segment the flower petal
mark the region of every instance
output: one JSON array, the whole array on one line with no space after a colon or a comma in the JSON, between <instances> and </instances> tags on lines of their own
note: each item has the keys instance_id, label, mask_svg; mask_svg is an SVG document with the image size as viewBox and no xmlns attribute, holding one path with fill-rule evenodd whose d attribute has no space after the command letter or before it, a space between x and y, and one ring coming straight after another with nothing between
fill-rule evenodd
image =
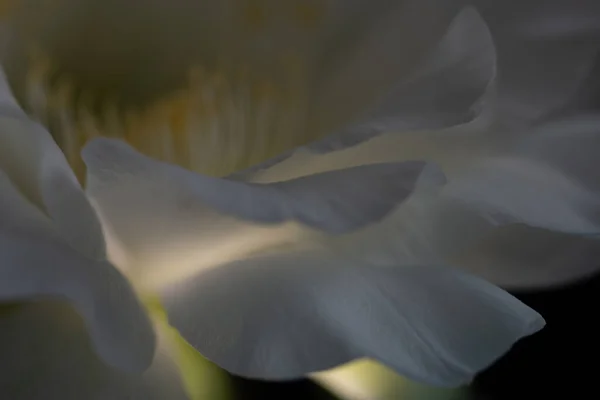
<instances>
[{"instance_id":1,"label":"flower petal","mask_svg":"<svg viewBox=\"0 0 600 400\"><path fill-rule=\"evenodd\" d=\"M600 207L600 199L561 172L544 164L518 157L505 157L486 160L477 164L460 179L448 185L443 192L443 196L453 201L457 201L474 209L493 226L500 226L515 223L523 223L531 226L580 235L592 235L600 233L600 220L598 211Z\"/></svg>"},{"instance_id":2,"label":"flower petal","mask_svg":"<svg viewBox=\"0 0 600 400\"><path fill-rule=\"evenodd\" d=\"M4 72L0 67L0 116L8 116L24 118L26 115L19 105L11 91ZM0 48L3 48L4 42L8 33L5 24L0 23Z\"/></svg>"},{"instance_id":3,"label":"flower petal","mask_svg":"<svg viewBox=\"0 0 600 400\"><path fill-rule=\"evenodd\" d=\"M353 230L381 219L397 205L409 196L423 172L427 172L428 178L435 174L435 180L441 185L444 181L443 174L433 166L420 161L369 165L298 178L293 180L265 185L220 179L195 174L175 166L153 160L139 153L123 142L106 139L96 139L84 148L83 156L89 170L88 191L101 208L113 203L115 208L120 205L126 210L128 205L142 205L142 201L153 212L160 209L186 206L192 216L194 209L205 212L207 206L226 214L249 221L265 224L280 223L290 220L295 220L310 227L332 233L341 233ZM157 190L169 192L151 204L146 195Z\"/></svg>"},{"instance_id":4,"label":"flower petal","mask_svg":"<svg viewBox=\"0 0 600 400\"><path fill-rule=\"evenodd\" d=\"M238 174L233 178L263 183L275 182L328 171L375 163L398 162L411 159L426 160L433 162L441 167L444 173L450 179L475 160L482 157L498 154L514 140L510 135L488 134L484 131L489 128L488 121L481 119L477 119L469 123L438 130L384 133L356 145L339 150L323 153L303 148L296 149L293 153L273 162L266 163Z\"/></svg>"},{"instance_id":5,"label":"flower petal","mask_svg":"<svg viewBox=\"0 0 600 400\"><path fill-rule=\"evenodd\" d=\"M386 267L354 263L323 254L292 252L242 260L205 272L163 290L162 296L170 321L192 345L208 358L232 372L246 376L276 379L288 379L330 368L357 358L368 357L381 361L407 377L424 383L441 386L457 386L468 382L477 372L486 367L510 348L514 342L541 329L544 323L539 315L505 292L481 280L447 268L419 267Z\"/></svg>"},{"instance_id":6,"label":"flower petal","mask_svg":"<svg viewBox=\"0 0 600 400\"><path fill-rule=\"evenodd\" d=\"M597 28L600 17L600 5L595 0L543 0L523 2L499 2L484 0L478 0L475 4L490 28L496 47L498 62L497 95L498 93L497 112L502 113L501 118L508 123L516 124L540 119L566 107L579 106L577 96L593 77L593 70L600 47L600 32Z\"/></svg>"},{"instance_id":7,"label":"flower petal","mask_svg":"<svg viewBox=\"0 0 600 400\"><path fill-rule=\"evenodd\" d=\"M145 311L138 301L135 294L125 279L107 262L90 260L60 241L37 231L29 231L25 229L7 229L3 225L0 229L0 253L3 259L0 269L0 301L20 301L48 297L55 297L69 301L84 318L96 351L109 364L127 371L143 371L151 363L154 352L155 338L153 330Z\"/></svg>"},{"instance_id":8,"label":"flower petal","mask_svg":"<svg viewBox=\"0 0 600 400\"><path fill-rule=\"evenodd\" d=\"M160 341L156 356L150 368L144 374L127 374L106 365L95 354L86 331L86 327L81 319L70 307L58 302L43 301L0 306L0 357L3 361L2 375L0 373L0 391L4 397L14 400L44 400L53 398L68 400L104 400L108 399L121 400L139 399L150 400L187 400L176 366L163 340Z\"/></svg>"},{"instance_id":9,"label":"flower petal","mask_svg":"<svg viewBox=\"0 0 600 400\"><path fill-rule=\"evenodd\" d=\"M529 158L548 165L563 172L567 176L591 191L600 192L600 169L598 165L597 154L600 149L600 115L589 115L585 114L554 121L538 126L532 133L525 136L519 143L515 151L519 156Z\"/></svg>"},{"instance_id":10,"label":"flower petal","mask_svg":"<svg viewBox=\"0 0 600 400\"><path fill-rule=\"evenodd\" d=\"M310 114L309 130L318 132L318 136L341 129L353 119L359 118L372 107L393 88L406 81L443 35L448 25L459 9L457 3L427 0L416 3L381 2L373 6L369 3L363 2L359 16L352 20L346 20L341 31L334 35L331 41L323 40L322 56L317 67L318 78L315 83L316 91Z\"/></svg>"},{"instance_id":11,"label":"flower petal","mask_svg":"<svg viewBox=\"0 0 600 400\"><path fill-rule=\"evenodd\" d=\"M488 28L475 9L468 7L455 17L446 34L423 65L407 79L392 84L392 89L365 115L361 115L361 120L335 134L308 146L311 150L322 151L330 151L354 145L382 132L401 131L416 129L437 129L467 122L478 116L482 109L484 97L490 95L488 91L495 76L495 54L494 45ZM365 78L355 79L360 82Z\"/></svg>"},{"instance_id":12,"label":"flower petal","mask_svg":"<svg viewBox=\"0 0 600 400\"><path fill-rule=\"evenodd\" d=\"M600 244L598 240L600 207L598 163L596 159L600 146L600 118L592 116L581 116L543 125L530 134L526 135L513 152L519 159L538 167L516 170L507 174L507 169L517 168L519 164L513 163L493 172L496 177L504 180L504 185L490 183L490 175L474 189L477 195L464 192L460 195L475 201L485 193L487 205L496 202L496 207L510 208L517 213L519 222L557 231L553 232L521 226L507 227L484 239L468 252L461 255L460 264L482 276L504 286L519 287L547 286L567 283L590 275L598 269L596 259L600 251ZM561 232L588 234L589 237L573 236Z\"/></svg>"},{"instance_id":13,"label":"flower petal","mask_svg":"<svg viewBox=\"0 0 600 400\"><path fill-rule=\"evenodd\" d=\"M596 238L588 238L524 226L509 226L495 231L475 243L468 251L458 255L455 262L463 270L481 277L505 288L520 289L544 288L572 283L595 274L599 269L597 261L600 257L600 241Z\"/></svg>"},{"instance_id":14,"label":"flower petal","mask_svg":"<svg viewBox=\"0 0 600 400\"><path fill-rule=\"evenodd\" d=\"M596 270L597 263L592 261L600 246L596 240L600 227L600 199L598 195L594 154L597 150L598 119L582 118L547 124L527 133L524 138L496 153L480 154L480 159L449 172L449 182L438 192L418 191L385 220L364 230L340 238L321 238L341 254L353 259L369 260L376 259L389 265L394 263L447 262L501 285L518 286L540 286L563 283L586 276ZM447 147L447 151L452 154L454 147ZM444 167L453 163L441 162Z\"/></svg>"},{"instance_id":15,"label":"flower petal","mask_svg":"<svg viewBox=\"0 0 600 400\"><path fill-rule=\"evenodd\" d=\"M18 106L8 88L8 84L0 70L0 97L9 99L11 114L23 114L7 116L0 112L0 168L18 189L43 212L49 216L55 229L72 245L78 250L95 259L102 259L105 255L105 245L100 224L92 208L64 156L48 132L40 125L28 119Z\"/></svg>"}]
</instances>

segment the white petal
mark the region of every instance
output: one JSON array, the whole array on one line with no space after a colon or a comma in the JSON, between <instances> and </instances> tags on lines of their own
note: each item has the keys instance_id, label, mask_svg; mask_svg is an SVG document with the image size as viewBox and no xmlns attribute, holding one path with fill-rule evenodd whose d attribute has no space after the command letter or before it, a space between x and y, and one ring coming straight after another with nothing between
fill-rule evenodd
<instances>
[{"instance_id":1,"label":"white petal","mask_svg":"<svg viewBox=\"0 0 600 400\"><path fill-rule=\"evenodd\" d=\"M479 279L459 273L448 268L362 265L314 253L288 253L241 260L198 275L165 289L162 296L170 321L192 345L208 358L232 372L246 376L277 379L287 379L330 368L357 358L368 357L381 361L407 377L424 383L441 386L456 386L469 382L473 375L490 364L510 348L515 341L540 329L545 324L539 315L505 292Z\"/></svg>"},{"instance_id":2,"label":"white petal","mask_svg":"<svg viewBox=\"0 0 600 400\"><path fill-rule=\"evenodd\" d=\"M154 212L162 208L187 207L192 215L195 209L203 212L207 206L222 213L246 220L264 224L281 223L291 219L311 227L333 233L340 233L356 229L380 220L410 194L425 169L430 177L440 184L445 182L443 174L433 166L420 161L399 163L375 164L303 177L293 180L264 185L214 178L192 173L178 167L153 160L139 153L123 142L106 139L96 139L86 146L82 154L89 170L88 190L102 209L110 203L116 207L122 202L121 207L141 205L141 201ZM157 190L173 192L163 196L151 205L148 194Z\"/></svg>"},{"instance_id":3,"label":"white petal","mask_svg":"<svg viewBox=\"0 0 600 400\"><path fill-rule=\"evenodd\" d=\"M13 400L40 400L53 399L76 400L86 399L93 400L165 400L187 400L177 369L165 343L161 339L154 361L148 370L142 374L127 374L106 365L96 355L89 340L84 323L78 315L69 307L57 302L34 302L14 305L0 306L0 357L4 362L0 376L0 392L4 397Z\"/></svg>"},{"instance_id":4,"label":"white petal","mask_svg":"<svg viewBox=\"0 0 600 400\"><path fill-rule=\"evenodd\" d=\"M0 168L20 191L50 217L54 226L67 241L80 251L95 259L102 259L105 254L105 245L100 225L93 210L62 153L50 135L42 126L27 119L24 115L20 117L0 115ZM2 75L0 75L0 96L14 100ZM15 113L21 112L16 102L9 102Z\"/></svg>"},{"instance_id":5,"label":"white petal","mask_svg":"<svg viewBox=\"0 0 600 400\"><path fill-rule=\"evenodd\" d=\"M361 116L361 120L337 133L308 146L311 150L328 151L354 145L380 133L385 132L418 129L436 129L467 122L478 116L482 109L485 96L491 96L489 90L495 76L495 50L489 30L477 12L472 8L467 8L455 17L446 34L426 61L410 76L399 82L393 82L390 89L366 114ZM362 81L365 77L360 77L356 81ZM396 52L400 50L389 50Z\"/></svg>"},{"instance_id":6,"label":"white petal","mask_svg":"<svg viewBox=\"0 0 600 400\"><path fill-rule=\"evenodd\" d=\"M389 2L376 4L371 8L371 3L364 2L357 18L344 21L343 30L335 35L331 41L324 40L322 53L317 66L318 80L314 83L317 89L311 109L309 129L318 132L320 136L342 128L353 119L359 118L372 107L394 87L406 81L444 34L448 25L458 10L458 5L452 2L427 1L408 3Z\"/></svg>"},{"instance_id":7,"label":"white petal","mask_svg":"<svg viewBox=\"0 0 600 400\"><path fill-rule=\"evenodd\" d=\"M341 254L354 259L377 260L387 264L413 262L443 262L451 260L453 264L501 285L518 286L540 286L563 283L587 276L597 269L597 263L592 261L600 246L595 239L600 231L600 199L598 195L595 162L597 150L597 120L586 118L542 126L536 131L526 134L524 139L498 153L480 157L478 162L463 166L449 176L449 182L438 192L417 192L396 211L381 223L345 237L335 238L321 238ZM448 153L454 153L454 147L447 147Z\"/></svg>"},{"instance_id":8,"label":"white petal","mask_svg":"<svg viewBox=\"0 0 600 400\"><path fill-rule=\"evenodd\" d=\"M25 114L17 102L10 88L10 86L7 80L4 72L2 68L0 68L0 116L11 116L24 118ZM8 35L6 24L0 24L0 49L1 47L3 50L6 39L6 35Z\"/></svg>"},{"instance_id":9,"label":"white petal","mask_svg":"<svg viewBox=\"0 0 600 400\"><path fill-rule=\"evenodd\" d=\"M491 158L475 165L459 179L447 186L443 191L443 196L453 201L457 201L475 210L493 226L500 226L515 223L522 223L532 226L563 232L584 235L592 235L600 233L600 220L598 211L600 207L600 199L561 172L544 164L518 157Z\"/></svg>"},{"instance_id":10,"label":"white petal","mask_svg":"<svg viewBox=\"0 0 600 400\"><path fill-rule=\"evenodd\" d=\"M537 127L533 132L525 136L518 144L515 151L520 157L526 157L546 164L560 171L589 190L596 192L600 191L600 170L597 155L600 150L600 115L580 115L547 123Z\"/></svg>"},{"instance_id":11,"label":"white petal","mask_svg":"<svg viewBox=\"0 0 600 400\"><path fill-rule=\"evenodd\" d=\"M598 271L598 260L600 256L600 241L596 238L587 238L523 226L510 226L496 231L478 241L466 252L456 257L455 265L460 265L461 269L477 275L506 288L519 289L544 288L572 283L591 276Z\"/></svg>"},{"instance_id":12,"label":"white petal","mask_svg":"<svg viewBox=\"0 0 600 400\"><path fill-rule=\"evenodd\" d=\"M525 2L509 2L479 1L474 2L490 28L496 47L498 62L498 78L497 83L499 112L503 113L503 120L512 123L533 121L565 107L573 106L579 91L583 90L593 76L593 67L600 49L600 32L597 28L600 17L600 6L595 0L537 0Z\"/></svg>"},{"instance_id":13,"label":"white petal","mask_svg":"<svg viewBox=\"0 0 600 400\"><path fill-rule=\"evenodd\" d=\"M359 144L339 150L323 153L301 148L281 159L258 166L235 176L235 178L264 183L280 181L317 173L374 163L398 162L413 159L435 162L450 179L459 171L480 157L497 154L513 140L511 135L487 134L485 130L490 128L487 120L477 119L469 123L439 130L396 133L384 133Z\"/></svg>"},{"instance_id":14,"label":"white petal","mask_svg":"<svg viewBox=\"0 0 600 400\"><path fill-rule=\"evenodd\" d=\"M3 261L0 267L0 300L10 302L52 297L68 301L84 318L96 351L109 364L130 371L142 371L150 364L154 353L155 336L145 311L138 301L134 292L125 279L108 262L94 261L90 260L60 241L36 231L28 231L24 229L12 229L8 231L3 226L0 230L0 251Z\"/></svg>"},{"instance_id":15,"label":"white petal","mask_svg":"<svg viewBox=\"0 0 600 400\"><path fill-rule=\"evenodd\" d=\"M552 232L520 226L501 230L484 239L468 252L462 255L459 262L468 269L503 286L518 287L544 286L562 284L586 277L598 269L596 259L600 250L600 242L597 238L600 211L599 178L597 155L600 150L600 121L597 117L585 116L543 125L525 137L514 150L514 154L528 163L538 167L517 169L519 164L514 163L494 172L494 176L486 177L484 183L473 189L478 195L461 194L475 201L485 193L488 205L493 202L505 209L510 208L517 213L519 222L558 231ZM501 186L490 181L495 176L503 179L505 184ZM587 234L591 237L571 236L560 232ZM512 175L506 172L513 168Z\"/></svg>"}]
</instances>

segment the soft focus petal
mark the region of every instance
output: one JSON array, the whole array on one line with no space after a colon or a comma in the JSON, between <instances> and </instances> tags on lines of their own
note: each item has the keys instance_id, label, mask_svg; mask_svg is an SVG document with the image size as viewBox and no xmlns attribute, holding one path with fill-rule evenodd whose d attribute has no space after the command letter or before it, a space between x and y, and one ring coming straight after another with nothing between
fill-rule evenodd
<instances>
[{"instance_id":1,"label":"soft focus petal","mask_svg":"<svg viewBox=\"0 0 600 400\"><path fill-rule=\"evenodd\" d=\"M379 220L410 195L423 172L427 170L429 176L435 173L437 182L444 183L444 175L433 166L421 161L399 163L375 164L303 177L289 181L263 185L213 178L193 173L172 165L155 161L139 153L123 142L106 139L96 139L86 146L82 155L89 169L88 191L104 212L105 207L110 207L109 213L121 206L128 213L127 206L143 205L156 212L167 207L172 209L185 205L191 215L206 212L206 206L222 213L253 222L268 224L294 220L311 227L329 232L341 233L359 228ZM169 193L151 203L152 198L146 198L147 194L160 189ZM109 219L122 219L116 215L110 215Z\"/></svg>"},{"instance_id":2,"label":"soft focus petal","mask_svg":"<svg viewBox=\"0 0 600 400\"><path fill-rule=\"evenodd\" d=\"M485 119L477 119L472 122L440 130L384 133L354 146L325 153L317 152L302 148L298 149L289 156L272 163L267 163L239 174L235 177L257 182L265 183L280 181L317 173L374 163L398 162L409 159L428 160L436 163L450 179L466 166L481 157L496 154L513 142L513 135L489 135L484 131L490 127Z\"/></svg>"},{"instance_id":3,"label":"soft focus petal","mask_svg":"<svg viewBox=\"0 0 600 400\"><path fill-rule=\"evenodd\" d=\"M522 122L528 122L548 116L550 113L574 106L580 106L577 96L593 77L593 67L600 49L600 32L598 28L600 19L600 3L594 0L541 0L521 2L500 2L492 0L476 0L475 4L490 28L496 47L498 62L497 88L499 97L497 110L504 121L514 124Z\"/></svg>"},{"instance_id":4,"label":"soft focus petal","mask_svg":"<svg viewBox=\"0 0 600 400\"><path fill-rule=\"evenodd\" d=\"M7 80L4 72L0 67L0 115L7 116L23 117L26 116L18 104L11 91ZM3 42L1 42L5 39L6 31L5 33L6 28L4 24L0 24L0 49Z\"/></svg>"},{"instance_id":5,"label":"soft focus petal","mask_svg":"<svg viewBox=\"0 0 600 400\"><path fill-rule=\"evenodd\" d=\"M342 232L375 222L383 217L411 194L415 185L438 186L444 184L444 177L436 166L418 162L368 166L267 185L258 185L197 175L174 166L149 159L119 141L95 140L84 149L84 158L88 167L88 191L103 219L111 257L118 265L137 275L134 279L138 284L154 286L168 279L179 279L191 272L221 264L271 246L278 246L310 234L308 229L291 222L295 220L325 232Z\"/></svg>"},{"instance_id":6,"label":"soft focus petal","mask_svg":"<svg viewBox=\"0 0 600 400\"><path fill-rule=\"evenodd\" d=\"M426 61L410 76L399 82L394 82L392 88L386 94L361 120L337 133L309 146L311 150L330 151L355 144L382 132L411 130L412 129L436 129L467 122L476 117L482 110L485 96L492 96L489 92L495 73L495 50L489 30L477 12L472 8L467 8L455 17L446 34ZM389 57L401 51L396 49L390 51ZM365 77L355 77L355 82L361 82Z\"/></svg>"},{"instance_id":7,"label":"soft focus petal","mask_svg":"<svg viewBox=\"0 0 600 400\"><path fill-rule=\"evenodd\" d=\"M486 160L476 164L459 179L451 183L443 190L442 195L451 201L456 201L474 210L493 226L499 226L514 223L522 223L535 227L539 227L562 232L585 235L592 235L600 232L600 198L579 185L560 171L534 161L518 157L500 157Z\"/></svg>"},{"instance_id":8,"label":"soft focus petal","mask_svg":"<svg viewBox=\"0 0 600 400\"><path fill-rule=\"evenodd\" d=\"M598 270L597 258L600 253L600 242L597 237L600 210L599 179L597 156L600 146L600 118L591 116L584 116L542 125L518 144L514 153L521 159L527 159L551 172L544 175L534 175L535 170L516 171L518 176L508 174L504 176L506 190L493 201L503 201L503 208L512 207L520 196L523 207L527 201L522 195L514 194L516 186L521 184L523 194L529 196L529 210L522 209L522 221L534 226L575 233L591 233L592 237L583 237L522 226L508 227L492 234L460 257L460 265L502 286L519 287L544 286L562 284L585 277ZM484 193L490 197L494 197L494 190L480 186L477 195L469 197L475 200ZM543 187L561 191L542 193ZM536 178L534 182L527 183L527 176ZM495 171L496 177L503 172ZM555 177L560 170L560 177Z\"/></svg>"},{"instance_id":9,"label":"soft focus petal","mask_svg":"<svg viewBox=\"0 0 600 400\"><path fill-rule=\"evenodd\" d=\"M555 121L539 126L519 142L515 152L520 156L529 158L548 165L562 172L571 179L591 191L600 193L600 170L597 155L600 150L600 115L582 115Z\"/></svg>"},{"instance_id":10,"label":"soft focus petal","mask_svg":"<svg viewBox=\"0 0 600 400\"><path fill-rule=\"evenodd\" d=\"M505 288L518 289L546 288L550 286L565 285L590 276L599 270L598 260L600 259L600 241L596 238L588 238L524 226L510 226L497 230L476 242L472 248L456 257L455 265L460 265L461 269L470 272Z\"/></svg>"},{"instance_id":11,"label":"soft focus petal","mask_svg":"<svg viewBox=\"0 0 600 400\"><path fill-rule=\"evenodd\" d=\"M418 2L407 2L381 1L371 6L371 2L362 2L357 13L353 19L351 13L340 12L346 19L339 32L332 36L332 40L323 39L322 53L318 60L318 80L314 83L318 90L311 105L310 122L309 129L318 131L320 136L344 127L352 119L360 117L362 113L366 112L392 89L406 80L438 42L458 9L458 3L427 0ZM341 9L344 2L339 2Z\"/></svg>"},{"instance_id":12,"label":"soft focus petal","mask_svg":"<svg viewBox=\"0 0 600 400\"><path fill-rule=\"evenodd\" d=\"M102 259L105 254L105 246L100 224L92 208L64 156L50 135L42 126L27 119L17 106L5 80L0 80L1 98L6 98L12 115L0 115L0 168L18 189L44 213L48 215L54 228L76 249L95 259Z\"/></svg>"},{"instance_id":13,"label":"soft focus petal","mask_svg":"<svg viewBox=\"0 0 600 400\"><path fill-rule=\"evenodd\" d=\"M0 250L3 260L0 270L0 300L6 302L15 302L48 297L53 297L68 301L83 316L95 349L107 363L124 370L137 371L144 370L150 363L154 354L155 336L145 311L138 301L134 292L125 279L107 262L93 261L76 252L68 245L38 232L29 232L18 228L7 230L4 226L0 231Z\"/></svg>"},{"instance_id":14,"label":"soft focus petal","mask_svg":"<svg viewBox=\"0 0 600 400\"><path fill-rule=\"evenodd\" d=\"M363 265L321 254L287 253L241 260L206 272L164 289L162 297L170 321L193 346L210 359L232 372L246 376L279 379L294 378L309 373L330 368L357 358L368 357L381 361L407 377L424 383L441 386L457 386L465 383L509 349L515 341L540 329L545 324L539 315L505 292L483 281L446 268Z\"/></svg>"},{"instance_id":15,"label":"soft focus petal","mask_svg":"<svg viewBox=\"0 0 600 400\"><path fill-rule=\"evenodd\" d=\"M79 316L69 307L61 303L53 302L34 302L15 305L0 306L0 356L4 366L0 375L0 392L5 398L13 400L42 400L53 399L76 400L86 399L93 400L166 400L187 400L178 372L166 343L161 338L154 361L148 370L142 374L127 374L108 366L95 354L87 333L87 328Z\"/></svg>"},{"instance_id":16,"label":"soft focus petal","mask_svg":"<svg viewBox=\"0 0 600 400\"><path fill-rule=\"evenodd\" d=\"M523 138L495 153L479 153L479 160L463 166L449 174L449 183L438 192L423 191L416 193L383 222L345 237L326 239L340 253L352 258L367 260L375 259L389 265L396 263L443 262L451 260L453 264L501 285L518 286L536 286L563 283L589 275L598 266L593 260L600 246L593 236L598 236L600 200L598 196L594 156L597 151L596 140L597 120L587 117L543 125L524 134ZM453 147L447 147L448 152L453 153ZM453 166L445 161L441 166Z\"/></svg>"}]
</instances>

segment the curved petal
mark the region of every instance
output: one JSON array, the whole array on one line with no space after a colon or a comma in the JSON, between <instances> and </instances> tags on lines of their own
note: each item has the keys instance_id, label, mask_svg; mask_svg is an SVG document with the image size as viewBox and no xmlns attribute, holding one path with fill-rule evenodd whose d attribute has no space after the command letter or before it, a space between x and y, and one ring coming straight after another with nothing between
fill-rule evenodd
<instances>
[{"instance_id":1,"label":"curved petal","mask_svg":"<svg viewBox=\"0 0 600 400\"><path fill-rule=\"evenodd\" d=\"M518 144L515 151L519 156L529 158L548 165L563 172L567 176L591 191L596 193L600 192L600 170L597 155L600 150L600 114L593 115L580 115L555 121L539 126L530 134L524 137Z\"/></svg>"},{"instance_id":2,"label":"curved petal","mask_svg":"<svg viewBox=\"0 0 600 400\"><path fill-rule=\"evenodd\" d=\"M108 399L121 400L139 399L150 400L188 400L175 365L166 343L161 338L154 362L144 374L127 374L108 366L97 357L89 340L84 323L71 308L61 303L45 301L0 306L0 358L4 361L0 378L0 391L4 397L14 400L44 400L52 398L68 400L104 400Z\"/></svg>"},{"instance_id":3,"label":"curved petal","mask_svg":"<svg viewBox=\"0 0 600 400\"><path fill-rule=\"evenodd\" d=\"M96 351L109 364L127 371L143 371L151 363L154 352L155 338L153 330L145 311L138 301L135 294L125 279L107 262L93 261L76 252L69 246L53 238L35 231L12 229L8 231L3 226L0 230L0 253L3 259L0 269L0 301L20 301L48 297L53 297L68 300L84 318Z\"/></svg>"},{"instance_id":4,"label":"curved petal","mask_svg":"<svg viewBox=\"0 0 600 400\"><path fill-rule=\"evenodd\" d=\"M414 186L423 184L437 186L444 184L444 177L435 166L417 162L367 166L268 185L258 185L197 175L174 166L152 160L139 154L122 142L98 139L88 144L83 153L89 173L87 190L102 217L110 246L120 250L110 251L112 256L120 251L119 266L127 266L133 271L142 271L135 280L152 286L166 279L176 279L199 269L215 266L269 246L280 245L308 234L308 229L291 222L295 220L325 232L344 232L373 222L383 217L409 196Z\"/></svg>"},{"instance_id":5,"label":"curved petal","mask_svg":"<svg viewBox=\"0 0 600 400\"><path fill-rule=\"evenodd\" d=\"M133 196L145 195L150 190L156 190L160 187L173 193L171 199L158 199L165 205L172 208L185 204L189 211L211 207L219 212L249 221L265 224L281 223L290 220L295 220L310 227L332 233L343 233L380 220L411 193L423 171L427 170L429 176L436 175L436 181L442 183L446 180L441 172L425 162L411 162L368 165L297 178L293 180L264 185L214 178L192 173L178 167L155 161L139 153L123 142L106 139L95 139L84 148L83 157L89 169L88 191L102 209L110 203L134 204L141 199L129 199ZM132 181L133 174L138 181Z\"/></svg>"},{"instance_id":6,"label":"curved petal","mask_svg":"<svg viewBox=\"0 0 600 400\"><path fill-rule=\"evenodd\" d=\"M375 265L359 264L318 253L286 253L241 260L195 276L183 282L162 289L162 297L170 321L193 346L210 359L232 372L246 376L276 379L287 379L330 368L357 358L366 357L377 359L405 376L424 383L441 386L457 386L465 383L509 349L515 341L540 329L545 324L539 315L505 292L481 280L447 268L419 267L383 267Z\"/></svg>"},{"instance_id":7,"label":"curved petal","mask_svg":"<svg viewBox=\"0 0 600 400\"><path fill-rule=\"evenodd\" d=\"M556 231L582 235L593 235L600 232L600 198L561 172L544 164L520 157L501 157L488 159L476 164L459 179L450 183L441 194L450 201L456 201L478 213L493 226L500 226L515 223L523 223L530 226L544 228Z\"/></svg>"},{"instance_id":8,"label":"curved petal","mask_svg":"<svg viewBox=\"0 0 600 400\"><path fill-rule=\"evenodd\" d=\"M598 261L600 254L600 241L596 238L589 238L522 226L511 226L499 229L480 239L467 251L456 257L455 265L460 265L461 269L481 277L505 288L518 289L547 288L553 286L569 284L591 276L599 270Z\"/></svg>"},{"instance_id":9,"label":"curved petal","mask_svg":"<svg viewBox=\"0 0 600 400\"><path fill-rule=\"evenodd\" d=\"M506 123L530 122L542 118L565 107L577 106L577 95L593 77L593 69L600 46L600 32L597 28L600 20L600 5L595 0L540 0L524 2L499 2L487 0L477 0L475 4L490 28L496 47L498 62L497 93L497 111Z\"/></svg>"},{"instance_id":10,"label":"curved petal","mask_svg":"<svg viewBox=\"0 0 600 400\"><path fill-rule=\"evenodd\" d=\"M317 137L342 128L354 119L359 117L389 93L390 88L397 86L405 81L441 38L450 22L459 10L460 5L454 2L442 2L434 0L427 0L416 3L410 2L381 2L371 7L371 3L362 2L359 16L354 20L346 20L342 31L333 36L333 40L323 39L322 51L317 70L318 79L314 83L315 90L309 116L309 130L318 132Z\"/></svg>"},{"instance_id":11,"label":"curved petal","mask_svg":"<svg viewBox=\"0 0 600 400\"><path fill-rule=\"evenodd\" d=\"M474 8L466 8L454 18L446 34L426 61L411 75L402 81L393 83L391 89L366 114L361 116L361 120L337 133L308 146L313 151L330 151L354 145L382 132L401 131L416 129L437 129L468 122L477 116L482 112L483 102L491 96L490 90L495 74L495 54L494 45L488 28ZM365 78L354 78L359 82Z\"/></svg>"},{"instance_id":12,"label":"curved petal","mask_svg":"<svg viewBox=\"0 0 600 400\"><path fill-rule=\"evenodd\" d=\"M449 182L438 192L417 192L385 220L364 230L339 238L321 238L341 254L354 259L376 259L387 264L401 263L440 262L451 260L453 264L501 285L520 286L539 286L563 283L589 275L596 269L597 263L591 261L598 251L597 235L600 228L600 199L598 195L595 164L597 133L592 119L584 118L542 126L497 154L481 155L480 160L469 165L464 165L455 173L449 174Z\"/></svg>"},{"instance_id":13,"label":"curved petal","mask_svg":"<svg viewBox=\"0 0 600 400\"><path fill-rule=\"evenodd\" d=\"M0 116L25 117L25 113L18 104L18 103L11 91L4 72L0 67ZM6 25L0 22L0 49L4 49L4 43L6 39L7 31Z\"/></svg>"},{"instance_id":14,"label":"curved petal","mask_svg":"<svg viewBox=\"0 0 600 400\"><path fill-rule=\"evenodd\" d=\"M450 180L462 169L478 158L497 154L514 141L513 135L489 135L484 131L489 128L487 120L477 119L469 123L432 131L418 131L398 133L384 133L356 145L339 150L324 153L316 152L303 148L298 149L291 154L273 162L269 162L239 174L235 178L264 183L281 181L312 174L373 163L399 162L411 159L427 160L440 166L444 173Z\"/></svg>"},{"instance_id":15,"label":"curved petal","mask_svg":"<svg viewBox=\"0 0 600 400\"><path fill-rule=\"evenodd\" d=\"M103 259L105 255L105 245L100 224L93 210L62 153L48 132L40 125L27 119L24 114L20 116L14 114L23 114L9 90L7 81L0 74L0 97L10 99L11 110L15 111L10 116L0 115L0 168L18 189L43 212L49 216L55 229L72 245L78 250L95 259Z\"/></svg>"}]
</instances>

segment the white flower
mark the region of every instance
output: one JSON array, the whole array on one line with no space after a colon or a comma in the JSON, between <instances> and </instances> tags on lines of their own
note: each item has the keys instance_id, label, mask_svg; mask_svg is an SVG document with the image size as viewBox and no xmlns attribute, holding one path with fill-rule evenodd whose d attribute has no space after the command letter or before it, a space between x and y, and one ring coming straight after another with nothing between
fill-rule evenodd
<instances>
[{"instance_id":1,"label":"white flower","mask_svg":"<svg viewBox=\"0 0 600 400\"><path fill-rule=\"evenodd\" d=\"M3 263L0 272L0 296L9 302L44 296L66 297L83 317L96 352L104 362L120 370L142 370L150 364L155 345L153 332L165 328L160 322L150 323L136 296L159 296L171 323L192 346L223 368L241 375L271 379L300 377L359 358L372 358L417 381L440 386L461 386L506 351L516 340L543 327L542 317L493 285L455 269L463 268L503 284L547 284L582 276L584 268L563 269L564 262L557 258L555 271L526 269L513 273L505 266L544 265L535 246L550 240L556 253L579 246L595 249L597 228L594 174L586 169L596 146L597 119L589 117L539 125L528 135L511 135L561 107L561 102L539 103L516 122L509 106L514 98L527 102L501 83L502 52L495 53L491 33L477 13L471 9L459 13L423 68L399 83L363 121L341 130L338 136L308 146L228 179L211 178L143 155L120 140L93 139L82 152L87 169L86 199L58 147L41 127L27 120L8 96L2 123L0 161L4 176L1 201ZM326 88L306 103L317 111L311 126L335 128L389 86L391 74L371 74L363 60L385 60L391 70L399 69L401 55L388 50L397 42L385 36L398 27L398 17L410 23L415 16L391 12L337 74L322 82ZM176 369L164 365L172 361L166 344L143 377L126 378L94 361L98 371L88 387L59 389L72 391L73 398L125 398L136 389L138 397L177 398L155 390L174 390L183 395ZM69 147L69 139L82 137L63 106L57 113L68 157L73 157L78 146ZM42 398L49 393L29 392L16 382L15 374L3 378L13 398ZM151 137L146 153L160 152L169 131ZM291 122L304 120L298 115L281 123L303 138L303 130ZM122 387L93 388L99 381L123 383ZM219 172L230 170L240 156L234 155ZM366 71L373 82L353 86ZM529 244L508 253L516 238ZM219 114L216 120L239 123L240 113L227 120ZM236 131L228 125L217 126L227 135ZM85 364L70 360L71 367L83 371ZM12 319L22 318L31 308L23 308ZM581 151L576 163L566 156ZM199 160L219 148L208 147ZM172 154L158 154L163 158L178 161ZM358 92L356 105L347 97ZM403 128L415 133L389 132ZM123 136L137 146L135 137ZM272 127L269 138L280 131Z\"/></svg>"}]
</instances>

